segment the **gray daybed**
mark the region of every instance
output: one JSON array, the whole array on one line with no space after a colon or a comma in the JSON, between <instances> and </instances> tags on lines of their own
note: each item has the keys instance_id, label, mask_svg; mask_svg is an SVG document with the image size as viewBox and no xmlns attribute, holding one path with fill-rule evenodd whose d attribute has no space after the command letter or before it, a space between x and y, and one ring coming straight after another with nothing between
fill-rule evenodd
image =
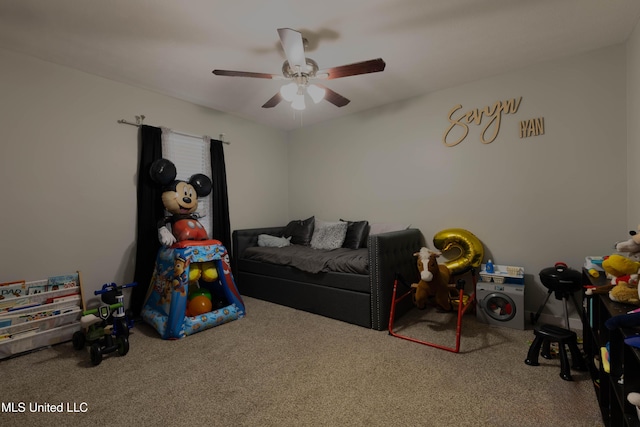
<instances>
[{"instance_id":1,"label":"gray daybed","mask_svg":"<svg viewBox=\"0 0 640 427\"><path fill-rule=\"evenodd\" d=\"M232 269L240 294L378 330L387 330L390 311L394 280L397 273L401 274L409 284L417 280L419 276L414 255L424 244L424 238L418 229L408 229L366 236L365 249L338 249L329 252L338 254L357 250L366 261L366 271L358 273L329 271L325 268L315 274L295 267L252 259L248 256L258 245L258 235L282 236L286 227L269 227L252 229L234 230L233 235ZM411 307L411 302L407 298L397 309L399 315ZM398 290L399 294L407 291L403 288ZM322 256L327 257L326 252L319 251ZM307 252L314 249L306 248Z\"/></svg>"}]
</instances>

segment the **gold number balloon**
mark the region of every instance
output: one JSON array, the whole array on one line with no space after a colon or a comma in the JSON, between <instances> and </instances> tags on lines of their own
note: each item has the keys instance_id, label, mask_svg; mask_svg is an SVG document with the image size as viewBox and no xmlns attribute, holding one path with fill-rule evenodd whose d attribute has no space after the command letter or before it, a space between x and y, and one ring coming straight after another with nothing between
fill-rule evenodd
<instances>
[{"instance_id":1,"label":"gold number balloon","mask_svg":"<svg viewBox=\"0 0 640 427\"><path fill-rule=\"evenodd\" d=\"M472 233L464 229L458 228L452 228L438 232L433 239L434 246L444 254L448 258L444 253L453 250L459 251L459 255L452 259L450 259L444 263L450 270L452 274L460 274L464 273L472 268L478 268L481 264L484 254L484 250L482 242Z\"/></svg>"}]
</instances>

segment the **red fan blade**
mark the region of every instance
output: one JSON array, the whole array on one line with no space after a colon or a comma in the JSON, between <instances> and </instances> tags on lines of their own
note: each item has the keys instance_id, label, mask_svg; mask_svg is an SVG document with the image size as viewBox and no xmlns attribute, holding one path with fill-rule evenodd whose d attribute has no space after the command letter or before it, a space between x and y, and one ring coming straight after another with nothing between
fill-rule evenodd
<instances>
[{"instance_id":1,"label":"red fan blade","mask_svg":"<svg viewBox=\"0 0 640 427\"><path fill-rule=\"evenodd\" d=\"M380 58L372 60L364 61L347 65L330 68L318 71L317 74L327 74L326 79L332 79L346 77L355 75L379 72L383 71L386 65L384 61Z\"/></svg>"},{"instance_id":2,"label":"red fan blade","mask_svg":"<svg viewBox=\"0 0 640 427\"><path fill-rule=\"evenodd\" d=\"M290 66L294 71L296 66L303 68L306 64L303 40L301 33L292 29L286 28L281 28L277 30L281 41L282 46Z\"/></svg>"},{"instance_id":3,"label":"red fan blade","mask_svg":"<svg viewBox=\"0 0 640 427\"><path fill-rule=\"evenodd\" d=\"M262 104L262 108L270 108L274 107L280 103L282 99L282 98L279 92L277 92L274 96L267 101L263 106Z\"/></svg>"},{"instance_id":4,"label":"red fan blade","mask_svg":"<svg viewBox=\"0 0 640 427\"><path fill-rule=\"evenodd\" d=\"M249 72L240 71L220 70L217 69L212 71L214 75L224 76L245 77L255 78L272 79L280 78L281 76L263 73Z\"/></svg>"},{"instance_id":5,"label":"red fan blade","mask_svg":"<svg viewBox=\"0 0 640 427\"><path fill-rule=\"evenodd\" d=\"M325 90L325 94L324 99L338 107L342 107L350 103L350 100L323 85L316 83L315 84Z\"/></svg>"}]
</instances>

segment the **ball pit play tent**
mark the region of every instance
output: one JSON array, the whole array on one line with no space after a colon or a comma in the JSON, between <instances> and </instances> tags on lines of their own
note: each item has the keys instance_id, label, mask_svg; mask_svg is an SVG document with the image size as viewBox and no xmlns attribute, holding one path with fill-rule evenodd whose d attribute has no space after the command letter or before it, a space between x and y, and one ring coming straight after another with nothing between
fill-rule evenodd
<instances>
[{"instance_id":1,"label":"ball pit play tent","mask_svg":"<svg viewBox=\"0 0 640 427\"><path fill-rule=\"evenodd\" d=\"M244 303L235 285L226 248L218 240L195 241L181 241L169 247L162 247L157 255L155 268L142 312L143 320L153 326L164 339L178 339L243 317L245 313ZM206 290L205 294L210 295L212 301L212 311L193 313L188 312L189 295L194 293L194 289Z\"/></svg>"}]
</instances>

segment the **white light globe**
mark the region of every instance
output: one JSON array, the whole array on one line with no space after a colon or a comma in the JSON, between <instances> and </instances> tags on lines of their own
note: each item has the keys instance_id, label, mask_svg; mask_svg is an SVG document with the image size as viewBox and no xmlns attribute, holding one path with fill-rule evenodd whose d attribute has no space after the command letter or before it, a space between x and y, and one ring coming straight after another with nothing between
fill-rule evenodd
<instances>
[{"instance_id":1,"label":"white light globe","mask_svg":"<svg viewBox=\"0 0 640 427\"><path fill-rule=\"evenodd\" d=\"M316 104L320 102L324 97L326 92L325 89L318 86L314 84L312 84L308 86L307 91L310 96L314 102Z\"/></svg>"},{"instance_id":2,"label":"white light globe","mask_svg":"<svg viewBox=\"0 0 640 427\"><path fill-rule=\"evenodd\" d=\"M288 102L292 102L298 90L298 87L296 83L292 82L281 87L280 92L282 98Z\"/></svg>"},{"instance_id":3,"label":"white light globe","mask_svg":"<svg viewBox=\"0 0 640 427\"><path fill-rule=\"evenodd\" d=\"M302 94L296 94L291 104L292 108L298 110L304 110L305 108L304 95Z\"/></svg>"}]
</instances>

